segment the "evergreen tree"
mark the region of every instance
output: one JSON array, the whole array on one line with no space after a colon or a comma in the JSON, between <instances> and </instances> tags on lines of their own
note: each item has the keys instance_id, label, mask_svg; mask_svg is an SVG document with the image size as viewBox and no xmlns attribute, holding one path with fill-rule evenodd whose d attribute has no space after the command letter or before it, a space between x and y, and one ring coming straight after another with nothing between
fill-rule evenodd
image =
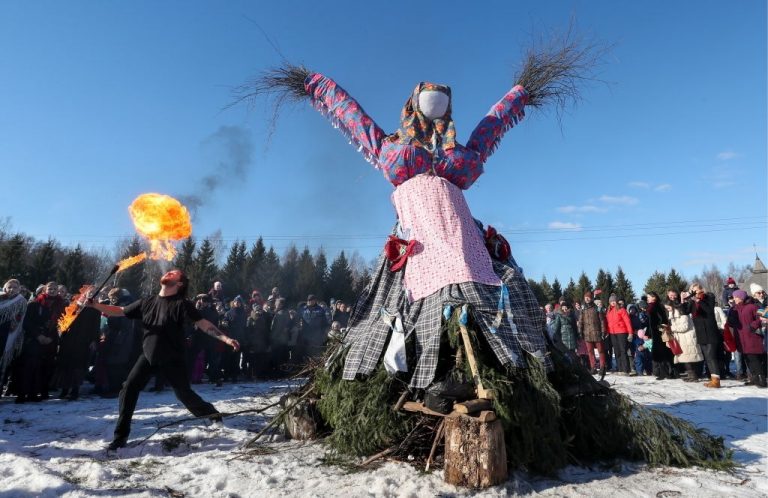
<instances>
[{"instance_id":1,"label":"evergreen tree","mask_svg":"<svg viewBox=\"0 0 768 498\"><path fill-rule=\"evenodd\" d=\"M194 237L190 237L183 241L179 250L173 262L173 266L178 269L183 271L191 279L193 278L196 243Z\"/></svg>"},{"instance_id":2,"label":"evergreen tree","mask_svg":"<svg viewBox=\"0 0 768 498\"><path fill-rule=\"evenodd\" d=\"M540 285L544 298L544 304L549 303L554 303L556 300L554 296L554 292L553 287L547 280L546 276L543 276Z\"/></svg>"},{"instance_id":3,"label":"evergreen tree","mask_svg":"<svg viewBox=\"0 0 768 498\"><path fill-rule=\"evenodd\" d=\"M533 279L529 278L528 283L539 305L542 306L547 303L545 294L541 285Z\"/></svg>"},{"instance_id":4,"label":"evergreen tree","mask_svg":"<svg viewBox=\"0 0 768 498\"><path fill-rule=\"evenodd\" d=\"M600 268L598 271L595 282L595 290L600 289L599 297L603 300L603 306L607 306L610 295L615 293L615 285L611 273Z\"/></svg>"},{"instance_id":5,"label":"evergreen tree","mask_svg":"<svg viewBox=\"0 0 768 498\"><path fill-rule=\"evenodd\" d=\"M614 287L614 292L628 304L636 301L636 297L631 283L627 278L620 265L616 273Z\"/></svg>"},{"instance_id":6,"label":"evergreen tree","mask_svg":"<svg viewBox=\"0 0 768 498\"><path fill-rule=\"evenodd\" d=\"M370 284L372 279L371 271L366 267L358 278L354 281L353 291L355 296L355 300L363 293Z\"/></svg>"},{"instance_id":7,"label":"evergreen tree","mask_svg":"<svg viewBox=\"0 0 768 498\"><path fill-rule=\"evenodd\" d=\"M218 273L214 247L209 239L205 238L202 242L195 256L193 266L195 279L190 282L190 291L187 295L193 295L207 292L212 285ZM229 292L225 287L225 293Z\"/></svg>"},{"instance_id":8,"label":"evergreen tree","mask_svg":"<svg viewBox=\"0 0 768 498\"><path fill-rule=\"evenodd\" d=\"M142 295L142 282L144 275L144 266L149 262L145 260L144 262L133 266L117 274L113 282L114 285L128 290L132 296L137 298ZM119 256L120 260L137 255L143 251L142 243L138 236L134 236L122 251Z\"/></svg>"},{"instance_id":9,"label":"evergreen tree","mask_svg":"<svg viewBox=\"0 0 768 498\"><path fill-rule=\"evenodd\" d=\"M679 293L683 291L688 289L688 283L673 267L667 275L666 280L666 291L671 289L675 290Z\"/></svg>"},{"instance_id":10,"label":"evergreen tree","mask_svg":"<svg viewBox=\"0 0 768 498\"><path fill-rule=\"evenodd\" d=\"M328 269L327 258L324 250L321 246L318 250L315 256L314 261L317 287L316 294L324 296L328 296L329 294L327 287L328 283ZM370 281L370 273L368 273L368 281Z\"/></svg>"},{"instance_id":11,"label":"evergreen tree","mask_svg":"<svg viewBox=\"0 0 768 498\"><path fill-rule=\"evenodd\" d=\"M571 277L568 284L566 288L563 292L563 294L568 302L570 302L572 306L574 302L580 301L576 297L576 287L575 283Z\"/></svg>"},{"instance_id":12,"label":"evergreen tree","mask_svg":"<svg viewBox=\"0 0 768 498\"><path fill-rule=\"evenodd\" d=\"M264 288L262 283L259 279L259 275L265 258L266 252L262 237L259 237L247 254L245 266L245 281L247 286L250 290L259 289L262 291L264 296L268 295L269 289Z\"/></svg>"},{"instance_id":13,"label":"evergreen tree","mask_svg":"<svg viewBox=\"0 0 768 498\"><path fill-rule=\"evenodd\" d=\"M298 272L298 264L299 254L295 245L291 243L285 253L281 261L281 267L279 288L282 296L286 298L289 302L297 302L306 298L306 295L301 296L296 293Z\"/></svg>"},{"instance_id":14,"label":"evergreen tree","mask_svg":"<svg viewBox=\"0 0 768 498\"><path fill-rule=\"evenodd\" d=\"M258 280L267 294L264 294L265 298L271 291L273 287L279 286L281 279L281 266L280 261L273 247L270 246L269 250L266 253L258 275Z\"/></svg>"},{"instance_id":15,"label":"evergreen tree","mask_svg":"<svg viewBox=\"0 0 768 498\"><path fill-rule=\"evenodd\" d=\"M38 285L46 283L55 279L57 267L58 254L60 250L57 242L49 238L47 242L39 244L33 249L30 260L28 289L34 290Z\"/></svg>"},{"instance_id":16,"label":"evergreen tree","mask_svg":"<svg viewBox=\"0 0 768 498\"><path fill-rule=\"evenodd\" d=\"M74 294L85 284L87 284L85 275L84 254L80 245L78 244L75 249L66 251L62 263L58 269L57 274L57 282L66 286L69 291Z\"/></svg>"},{"instance_id":17,"label":"evergreen tree","mask_svg":"<svg viewBox=\"0 0 768 498\"><path fill-rule=\"evenodd\" d=\"M657 293L661 299L664 299L666 292L667 287L666 282L666 276L663 272L655 271L649 278L644 288L644 293L648 294L648 293L653 291Z\"/></svg>"},{"instance_id":18,"label":"evergreen tree","mask_svg":"<svg viewBox=\"0 0 768 498\"><path fill-rule=\"evenodd\" d=\"M245 242L235 241L231 247L225 264L222 270L222 279L227 295L233 298L238 295L245 298L249 295L245 279L245 269L247 256Z\"/></svg>"},{"instance_id":19,"label":"evergreen tree","mask_svg":"<svg viewBox=\"0 0 768 498\"><path fill-rule=\"evenodd\" d=\"M577 282L574 296L575 302L583 302L583 297L585 293L592 290L592 284L589 278L583 270Z\"/></svg>"},{"instance_id":20,"label":"evergreen tree","mask_svg":"<svg viewBox=\"0 0 768 498\"><path fill-rule=\"evenodd\" d=\"M317 274L314 261L309 249L306 245L298 259L297 268L297 274L294 289L294 294L303 298L312 293L321 295L322 290L317 280Z\"/></svg>"},{"instance_id":21,"label":"evergreen tree","mask_svg":"<svg viewBox=\"0 0 768 498\"><path fill-rule=\"evenodd\" d=\"M353 283L352 272L346 257L344 251L341 251L338 257L332 263L330 267L328 281L328 289L329 293L325 298L327 299L334 298L343 300L347 302L353 302L355 295L352 287Z\"/></svg>"},{"instance_id":22,"label":"evergreen tree","mask_svg":"<svg viewBox=\"0 0 768 498\"><path fill-rule=\"evenodd\" d=\"M19 279L23 285L35 285L27 281L28 273L27 262L29 254L30 242L24 235L18 233L0 240L0 279L6 280L12 278Z\"/></svg>"},{"instance_id":23,"label":"evergreen tree","mask_svg":"<svg viewBox=\"0 0 768 498\"><path fill-rule=\"evenodd\" d=\"M552 291L553 303L554 303L558 302L561 297L562 297L563 293L561 285L558 279L556 278L555 278L552 284Z\"/></svg>"}]
</instances>

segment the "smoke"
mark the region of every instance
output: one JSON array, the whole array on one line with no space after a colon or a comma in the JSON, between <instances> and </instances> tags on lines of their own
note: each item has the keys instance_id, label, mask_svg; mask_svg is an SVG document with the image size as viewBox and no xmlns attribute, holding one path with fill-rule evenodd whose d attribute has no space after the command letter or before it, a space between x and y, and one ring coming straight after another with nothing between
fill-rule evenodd
<instances>
[{"instance_id":1,"label":"smoke","mask_svg":"<svg viewBox=\"0 0 768 498\"><path fill-rule=\"evenodd\" d=\"M253 160L253 146L248 130L238 126L221 126L217 131L200 142L205 164L210 166L211 171L196 182L197 188L192 193L179 195L179 200L189 209L194 219L199 209L211 200L218 189L223 186L241 183L245 181Z\"/></svg>"}]
</instances>

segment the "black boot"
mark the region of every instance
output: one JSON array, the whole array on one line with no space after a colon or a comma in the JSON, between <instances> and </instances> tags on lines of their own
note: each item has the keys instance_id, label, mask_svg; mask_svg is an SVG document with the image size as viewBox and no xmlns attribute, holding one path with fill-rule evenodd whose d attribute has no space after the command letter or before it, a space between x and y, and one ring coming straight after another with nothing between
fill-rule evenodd
<instances>
[{"instance_id":1,"label":"black boot","mask_svg":"<svg viewBox=\"0 0 768 498\"><path fill-rule=\"evenodd\" d=\"M110 451L114 451L118 449L119 448L125 447L127 442L127 437L116 437L107 447L106 449Z\"/></svg>"},{"instance_id":2,"label":"black boot","mask_svg":"<svg viewBox=\"0 0 768 498\"><path fill-rule=\"evenodd\" d=\"M69 389L63 387L60 393L57 397L57 399L61 399L62 400L68 397Z\"/></svg>"}]
</instances>

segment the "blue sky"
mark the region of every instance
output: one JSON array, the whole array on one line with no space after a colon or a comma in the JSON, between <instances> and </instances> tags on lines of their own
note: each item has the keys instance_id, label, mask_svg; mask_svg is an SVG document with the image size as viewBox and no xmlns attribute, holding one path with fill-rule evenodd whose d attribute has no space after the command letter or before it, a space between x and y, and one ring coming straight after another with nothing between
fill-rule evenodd
<instances>
[{"instance_id":1,"label":"blue sky","mask_svg":"<svg viewBox=\"0 0 768 498\"><path fill-rule=\"evenodd\" d=\"M458 139L463 143L477 122L511 86L524 49L549 30L563 31L573 17L580 33L616 45L598 73L603 82L585 85L582 102L558 122L554 114L531 111L520 125L509 132L466 197L476 217L502 230L529 277L567 278L622 266L638 289L653 271L674 268L690 276L707 264L752 263L755 243L764 258L767 244L766 1L746 0L727 3L701 0L624 2L590 0L534 2L266 2L1 2L0 7L0 167L5 188L0 200L0 217L10 217L13 228L38 238L54 237L66 244L112 249L119 238L134 234L126 208L139 193L152 191L178 195L199 195L203 179L223 165L230 172L197 210L193 232L200 238L220 231L225 244L240 238L252 243L260 234L281 253L290 241L313 248L323 245L332 257L341 249L356 250L367 260L376 257L394 221L390 185L309 105L285 109L270 140L267 109L225 108L232 100L232 88L281 60L258 26L264 29L287 59L332 77L389 133L397 127L400 109L419 80L450 84Z\"/></svg>"}]
</instances>

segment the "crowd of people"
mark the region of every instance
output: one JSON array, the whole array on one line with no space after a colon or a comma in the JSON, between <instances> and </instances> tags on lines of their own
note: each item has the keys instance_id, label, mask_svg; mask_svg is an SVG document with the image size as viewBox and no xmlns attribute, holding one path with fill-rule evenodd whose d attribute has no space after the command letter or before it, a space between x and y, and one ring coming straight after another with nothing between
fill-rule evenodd
<instances>
[{"instance_id":1,"label":"crowd of people","mask_svg":"<svg viewBox=\"0 0 768 498\"><path fill-rule=\"evenodd\" d=\"M53 397L71 400L79 399L83 385L92 385L92 393L105 397L117 397L134 364L142 353L142 322L125 316L107 316L91 307L83 306L74 322L61 333L57 325L72 297L64 286L49 282L29 292L18 280L12 279L6 282L0 294L0 315L5 307L13 312L0 321L0 352L4 352L0 366L0 395L14 396L16 403L36 402ZM259 290L254 290L249 297L228 297L223 282L215 282L209 292L194 296L192 300L200 315L240 344L239 350L235 350L215 338L196 330L193 323L185 324L185 362L189 379L192 384L208 382L222 387L223 383L282 377L290 374L312 357L319 355L329 337L338 336L347 325L352 307L338 299L328 305L313 295L290 309L276 286L265 299ZM90 298L105 305L125 307L137 300L126 289L112 288ZM163 390L166 382L159 373L149 385L150 390ZM27 306L4 307L12 302Z\"/></svg>"},{"instance_id":2,"label":"crowd of people","mask_svg":"<svg viewBox=\"0 0 768 498\"><path fill-rule=\"evenodd\" d=\"M564 299L555 304L544 305L549 336L558 347L580 361L595 374L603 376L609 372L627 376L655 375L657 380L680 378L686 382L708 379L704 386L718 389L722 378L732 378L762 388L766 388L766 351L768 347L768 301L765 290L758 284L750 283L749 292L739 289L734 279L729 277L722 293L723 307L717 306L715 295L698 283L692 283L687 291L668 290L663 300L656 292L650 292L635 303L627 303L612 293L605 302L599 292L586 291L581 302L570 303Z\"/></svg>"},{"instance_id":3,"label":"crowd of people","mask_svg":"<svg viewBox=\"0 0 768 498\"><path fill-rule=\"evenodd\" d=\"M722 378L733 378L760 387L766 387L766 332L768 328L766 291L753 283L748 294L729 279L722 296L725 307L717 307L714 294L695 282L682 294L670 289L664 299L652 291L636 303L627 303L612 293L605 302L599 293L586 292L581 302L560 301L542 308L552 342L597 375L655 375L657 379L680 378L689 382L708 377L707 387L718 388ZM77 319L61 334L56 325L71 297L64 286L49 282L30 292L12 278L6 282L0 295L0 319L4 309L11 310L0 323L2 393L20 403L40 401L53 396L76 401L85 382L93 386L92 392L103 397L117 397L142 349L141 323L124 316L107 316L90 307L83 307ZM290 309L276 286L265 299L257 289L248 296L228 297L223 282L215 282L209 292L194 296L193 303L199 314L241 345L237 351L210 336L196 331L193 324L186 324L185 362L190 383L216 384L282 377L304 365L308 358L319 356L330 337L341 337L349 321L351 306L341 301L322 302L312 294ZM92 298L100 303L124 307L137 300L124 289L112 288ZM158 374L149 389L162 390L166 381ZM10 302L27 305L10 309Z\"/></svg>"}]
</instances>

